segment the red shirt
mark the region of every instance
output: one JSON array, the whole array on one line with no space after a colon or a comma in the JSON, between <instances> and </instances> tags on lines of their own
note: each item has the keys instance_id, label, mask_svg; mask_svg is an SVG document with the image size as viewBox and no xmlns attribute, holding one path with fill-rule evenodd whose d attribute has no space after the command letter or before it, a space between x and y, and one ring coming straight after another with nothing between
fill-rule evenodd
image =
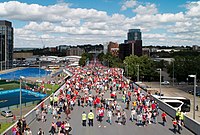
<instances>
[{"instance_id":1,"label":"red shirt","mask_svg":"<svg viewBox=\"0 0 200 135\"><path fill-rule=\"evenodd\" d=\"M154 103L151 105L152 109L152 110L156 109L156 105Z\"/></svg>"},{"instance_id":2,"label":"red shirt","mask_svg":"<svg viewBox=\"0 0 200 135\"><path fill-rule=\"evenodd\" d=\"M129 96L131 96L131 92L129 90L128 95Z\"/></svg>"},{"instance_id":3,"label":"red shirt","mask_svg":"<svg viewBox=\"0 0 200 135\"><path fill-rule=\"evenodd\" d=\"M161 117L164 118L162 117L166 117L166 113L162 113Z\"/></svg>"}]
</instances>

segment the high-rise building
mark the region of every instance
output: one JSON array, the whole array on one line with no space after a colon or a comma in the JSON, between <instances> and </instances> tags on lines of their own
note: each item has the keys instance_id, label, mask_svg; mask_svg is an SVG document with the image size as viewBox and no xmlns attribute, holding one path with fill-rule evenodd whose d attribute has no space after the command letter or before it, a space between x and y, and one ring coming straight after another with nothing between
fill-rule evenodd
<instances>
[{"instance_id":1,"label":"high-rise building","mask_svg":"<svg viewBox=\"0 0 200 135\"><path fill-rule=\"evenodd\" d=\"M128 32L127 36L127 40L125 40L125 43L120 44L119 47L119 58L123 60L124 60L126 56L134 55L141 56L142 56L142 37L140 29L130 29Z\"/></svg>"},{"instance_id":2,"label":"high-rise building","mask_svg":"<svg viewBox=\"0 0 200 135\"><path fill-rule=\"evenodd\" d=\"M1 70L4 69L12 68L13 58L13 30L12 23L8 21L4 20L0 20L0 60L1 64L0 66Z\"/></svg>"},{"instance_id":3,"label":"high-rise building","mask_svg":"<svg viewBox=\"0 0 200 135\"><path fill-rule=\"evenodd\" d=\"M128 39L128 41L135 40L142 40L141 32L140 29L129 29L129 31L127 35Z\"/></svg>"}]
</instances>

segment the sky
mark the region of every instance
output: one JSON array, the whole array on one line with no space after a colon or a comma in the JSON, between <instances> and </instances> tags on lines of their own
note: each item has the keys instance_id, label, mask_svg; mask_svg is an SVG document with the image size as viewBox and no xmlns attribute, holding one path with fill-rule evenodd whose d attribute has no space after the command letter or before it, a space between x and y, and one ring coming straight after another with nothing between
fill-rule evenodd
<instances>
[{"instance_id":1,"label":"sky","mask_svg":"<svg viewBox=\"0 0 200 135\"><path fill-rule=\"evenodd\" d=\"M72 45L95 44L105 44L110 41L119 43L123 43L127 38L127 33L129 29L141 29L142 34L143 46L153 45L168 46L186 46L199 45L200 41L200 1L196 0L139 0L22 0L14 1L0 0L0 20L7 20L13 22L14 34L14 47L17 48L23 47L30 48L54 47L60 45Z\"/></svg>"}]
</instances>

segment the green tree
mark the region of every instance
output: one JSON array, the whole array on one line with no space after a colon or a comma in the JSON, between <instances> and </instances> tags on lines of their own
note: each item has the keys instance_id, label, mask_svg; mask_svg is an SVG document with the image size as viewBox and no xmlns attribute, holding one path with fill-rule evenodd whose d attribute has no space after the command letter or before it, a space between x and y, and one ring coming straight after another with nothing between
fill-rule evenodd
<instances>
[{"instance_id":1,"label":"green tree","mask_svg":"<svg viewBox=\"0 0 200 135\"><path fill-rule=\"evenodd\" d=\"M122 62L118 57L114 56L110 53L105 54L103 53L99 54L98 57L99 61L100 61L105 65L111 67L122 67Z\"/></svg>"},{"instance_id":2,"label":"green tree","mask_svg":"<svg viewBox=\"0 0 200 135\"><path fill-rule=\"evenodd\" d=\"M176 56L174 62L174 76L178 82L182 81L186 81L186 78L188 78L188 75L192 74L200 74L200 70L199 66L200 60L200 56ZM168 72L171 78L172 76L173 78L173 63L171 63L168 67ZM198 75L197 76L197 78L199 78Z\"/></svg>"},{"instance_id":3,"label":"green tree","mask_svg":"<svg viewBox=\"0 0 200 135\"><path fill-rule=\"evenodd\" d=\"M79 65L84 66L86 65L86 62L93 59L93 55L88 53L83 53L80 60L79 61Z\"/></svg>"},{"instance_id":4,"label":"green tree","mask_svg":"<svg viewBox=\"0 0 200 135\"><path fill-rule=\"evenodd\" d=\"M155 72L156 70L155 64L151 59L146 56L142 56L140 57L133 55L129 55L131 56L126 57L124 61L123 60L124 65L128 71L128 76L132 76L131 77L136 80L137 76L138 66L139 64L139 72L140 80L149 80L147 81L153 80L151 79L159 75Z\"/></svg>"}]
</instances>

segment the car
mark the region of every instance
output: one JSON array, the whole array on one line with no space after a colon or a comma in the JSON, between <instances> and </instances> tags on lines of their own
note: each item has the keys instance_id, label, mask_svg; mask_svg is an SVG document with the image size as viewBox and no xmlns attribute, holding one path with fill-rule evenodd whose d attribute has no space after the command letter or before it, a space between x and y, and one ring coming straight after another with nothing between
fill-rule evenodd
<instances>
[{"instance_id":1,"label":"car","mask_svg":"<svg viewBox=\"0 0 200 135\"><path fill-rule=\"evenodd\" d=\"M185 85L187 83L185 82L179 82L178 85Z\"/></svg>"},{"instance_id":2,"label":"car","mask_svg":"<svg viewBox=\"0 0 200 135\"><path fill-rule=\"evenodd\" d=\"M3 110L2 112L1 110L1 115L5 117L13 117L13 114L11 110Z\"/></svg>"},{"instance_id":3,"label":"car","mask_svg":"<svg viewBox=\"0 0 200 135\"><path fill-rule=\"evenodd\" d=\"M165 81L161 82L161 85L169 85L171 83L168 81Z\"/></svg>"}]
</instances>

